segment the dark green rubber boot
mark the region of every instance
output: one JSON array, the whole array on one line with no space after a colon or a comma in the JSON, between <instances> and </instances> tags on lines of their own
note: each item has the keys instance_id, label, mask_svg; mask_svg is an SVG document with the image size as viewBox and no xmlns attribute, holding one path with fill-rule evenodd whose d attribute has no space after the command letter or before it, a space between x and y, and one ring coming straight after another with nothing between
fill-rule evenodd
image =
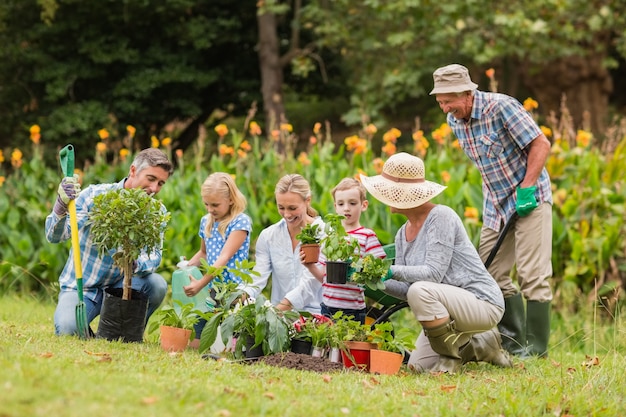
<instances>
[{"instance_id":1,"label":"dark green rubber boot","mask_svg":"<svg viewBox=\"0 0 626 417\"><path fill-rule=\"evenodd\" d=\"M527 351L529 356L548 357L548 345L550 334L550 309L551 303L547 302L527 301L527 317L526 322L527 334Z\"/></svg>"},{"instance_id":2,"label":"dark green rubber boot","mask_svg":"<svg viewBox=\"0 0 626 417\"><path fill-rule=\"evenodd\" d=\"M511 354L517 356L527 356L526 347L527 343L526 326L527 321L521 292L515 295L504 299L505 303L505 312L498 326L499 331L501 336L502 348Z\"/></svg>"}]
</instances>

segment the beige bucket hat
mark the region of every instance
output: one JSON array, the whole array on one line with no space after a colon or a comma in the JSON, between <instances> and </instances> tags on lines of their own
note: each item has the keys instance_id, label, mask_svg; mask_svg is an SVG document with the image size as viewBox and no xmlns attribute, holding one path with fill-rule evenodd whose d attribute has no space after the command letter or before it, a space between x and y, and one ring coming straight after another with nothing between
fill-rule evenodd
<instances>
[{"instance_id":1,"label":"beige bucket hat","mask_svg":"<svg viewBox=\"0 0 626 417\"><path fill-rule=\"evenodd\" d=\"M431 181L425 180L425 169L423 161L418 157L403 152L392 155L384 164L381 175L369 177L361 175L361 182L370 194L380 201L389 206L402 209L415 208L427 202L442 192L446 187Z\"/></svg>"},{"instance_id":2,"label":"beige bucket hat","mask_svg":"<svg viewBox=\"0 0 626 417\"><path fill-rule=\"evenodd\" d=\"M478 85L472 82L467 68L459 64L452 64L437 69L433 74L434 83L434 87L430 94L460 93L466 91L472 91L477 89Z\"/></svg>"}]
</instances>

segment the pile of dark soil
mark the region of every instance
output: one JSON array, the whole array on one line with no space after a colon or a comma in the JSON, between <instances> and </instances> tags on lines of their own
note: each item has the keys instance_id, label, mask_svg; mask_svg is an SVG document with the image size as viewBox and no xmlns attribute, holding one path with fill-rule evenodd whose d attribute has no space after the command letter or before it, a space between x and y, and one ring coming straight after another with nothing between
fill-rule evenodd
<instances>
[{"instance_id":1,"label":"pile of dark soil","mask_svg":"<svg viewBox=\"0 0 626 417\"><path fill-rule=\"evenodd\" d=\"M283 367L291 369L304 370L324 373L344 370L342 363L336 363L324 358L320 358L309 355L290 352L281 353L270 355L259 358L259 361L269 365Z\"/></svg>"}]
</instances>

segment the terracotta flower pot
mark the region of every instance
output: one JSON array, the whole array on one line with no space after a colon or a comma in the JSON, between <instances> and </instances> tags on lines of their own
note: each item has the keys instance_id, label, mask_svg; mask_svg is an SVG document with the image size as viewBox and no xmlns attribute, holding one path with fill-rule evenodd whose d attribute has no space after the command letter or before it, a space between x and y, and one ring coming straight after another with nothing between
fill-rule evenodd
<instances>
[{"instance_id":1,"label":"terracotta flower pot","mask_svg":"<svg viewBox=\"0 0 626 417\"><path fill-rule=\"evenodd\" d=\"M165 350L169 352L180 352L186 349L191 335L191 330L184 329L175 327L165 326L160 326L160 335L161 347Z\"/></svg>"},{"instance_id":2,"label":"terracotta flower pot","mask_svg":"<svg viewBox=\"0 0 626 417\"><path fill-rule=\"evenodd\" d=\"M345 349L342 349L342 357L343 363L346 368L356 367L362 370L369 371L370 363L370 351L378 346L372 343L366 342L349 341L344 343Z\"/></svg>"},{"instance_id":3,"label":"terracotta flower pot","mask_svg":"<svg viewBox=\"0 0 626 417\"><path fill-rule=\"evenodd\" d=\"M399 370L402 364L404 358L402 354L376 349L370 350L370 367L369 369L371 373L385 374L390 375L396 374Z\"/></svg>"},{"instance_id":4,"label":"terracotta flower pot","mask_svg":"<svg viewBox=\"0 0 626 417\"><path fill-rule=\"evenodd\" d=\"M311 244L302 244L301 249L304 253L304 263L314 263L318 262L319 258L320 250L320 245L316 243Z\"/></svg>"}]
</instances>

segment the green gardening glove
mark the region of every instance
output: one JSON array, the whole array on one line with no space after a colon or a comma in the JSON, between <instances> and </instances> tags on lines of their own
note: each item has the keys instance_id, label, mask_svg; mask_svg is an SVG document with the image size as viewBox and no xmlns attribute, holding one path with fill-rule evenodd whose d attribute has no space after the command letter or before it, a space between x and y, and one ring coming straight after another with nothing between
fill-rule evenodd
<instances>
[{"instance_id":1,"label":"green gardening glove","mask_svg":"<svg viewBox=\"0 0 626 417\"><path fill-rule=\"evenodd\" d=\"M516 192L516 211L520 217L524 217L530 214L538 205L538 203L535 197L536 186L532 186L524 188L517 187Z\"/></svg>"},{"instance_id":2,"label":"green gardening glove","mask_svg":"<svg viewBox=\"0 0 626 417\"><path fill-rule=\"evenodd\" d=\"M390 279L392 279L393 275L391 268L389 268L385 276L381 278L381 281L384 282Z\"/></svg>"}]
</instances>

